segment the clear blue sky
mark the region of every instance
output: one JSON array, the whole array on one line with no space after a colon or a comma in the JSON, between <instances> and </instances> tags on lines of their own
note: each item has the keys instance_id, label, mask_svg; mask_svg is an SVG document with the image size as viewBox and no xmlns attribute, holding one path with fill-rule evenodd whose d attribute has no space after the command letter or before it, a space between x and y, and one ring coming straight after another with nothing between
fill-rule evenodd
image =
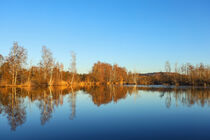
<instances>
[{"instance_id":1,"label":"clear blue sky","mask_svg":"<svg viewBox=\"0 0 210 140\"><path fill-rule=\"evenodd\" d=\"M18 41L18 43L28 49L29 58L35 65L39 62L41 55L41 47L45 45L50 48L57 60L64 63L67 68L70 61L70 50L76 52L77 56L77 67L79 72L89 72L93 64L99 60L113 64L116 63L129 69L127 70L134 70L140 72L151 72L164 70L165 61L169 60L173 64L178 61L179 64L189 62L194 64L202 62L210 65L210 0L118 0L50 0L0 0L0 54L7 55L14 41Z\"/></svg>"}]
</instances>

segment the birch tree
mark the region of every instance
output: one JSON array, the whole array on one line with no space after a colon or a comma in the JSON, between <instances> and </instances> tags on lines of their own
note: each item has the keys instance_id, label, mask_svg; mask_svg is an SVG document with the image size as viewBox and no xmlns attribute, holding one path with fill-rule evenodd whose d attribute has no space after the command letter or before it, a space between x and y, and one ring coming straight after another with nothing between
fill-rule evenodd
<instances>
[{"instance_id":1,"label":"birch tree","mask_svg":"<svg viewBox=\"0 0 210 140\"><path fill-rule=\"evenodd\" d=\"M0 53L0 68L3 64L4 58Z\"/></svg>"},{"instance_id":2,"label":"birch tree","mask_svg":"<svg viewBox=\"0 0 210 140\"><path fill-rule=\"evenodd\" d=\"M4 58L0 53L0 84L2 81L3 73L2 66L4 62Z\"/></svg>"},{"instance_id":3,"label":"birch tree","mask_svg":"<svg viewBox=\"0 0 210 140\"><path fill-rule=\"evenodd\" d=\"M171 62L167 61L166 60L165 67L166 72L170 73L171 72L171 68L170 63Z\"/></svg>"},{"instance_id":4,"label":"birch tree","mask_svg":"<svg viewBox=\"0 0 210 140\"><path fill-rule=\"evenodd\" d=\"M45 47L47 46L43 46L42 49L42 59L40 63L42 68L44 72L44 79L47 80L48 80L48 77L50 77L49 79L49 83L47 84L51 85L52 84L53 72L54 61L51 51L47 48Z\"/></svg>"},{"instance_id":5,"label":"birch tree","mask_svg":"<svg viewBox=\"0 0 210 140\"><path fill-rule=\"evenodd\" d=\"M71 83L72 86L76 72L76 55L72 50L71 55L71 59L70 70L72 74Z\"/></svg>"},{"instance_id":6,"label":"birch tree","mask_svg":"<svg viewBox=\"0 0 210 140\"><path fill-rule=\"evenodd\" d=\"M26 65L27 57L27 52L24 47L19 46L17 42L16 41L13 45L12 49L11 49L7 60L9 64L11 69L10 70L11 74L12 72L12 85L16 85L17 83L17 77L19 72L23 66L25 63Z\"/></svg>"}]
</instances>

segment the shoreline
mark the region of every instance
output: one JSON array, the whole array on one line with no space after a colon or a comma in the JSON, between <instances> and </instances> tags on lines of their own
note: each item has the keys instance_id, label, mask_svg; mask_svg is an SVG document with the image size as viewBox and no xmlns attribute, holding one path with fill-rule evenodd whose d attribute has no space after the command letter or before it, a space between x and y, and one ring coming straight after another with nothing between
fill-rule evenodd
<instances>
[{"instance_id":1,"label":"shoreline","mask_svg":"<svg viewBox=\"0 0 210 140\"><path fill-rule=\"evenodd\" d=\"M161 84L157 85L151 84L151 85L135 84L130 84L126 83L122 84L118 84L102 83L90 83L86 84L82 83L74 83L76 84L68 85L44 85L46 84L40 85L0 85L0 88L41 88L58 87L76 87L81 86L79 87L92 86L118 86L116 85L125 86L130 86L145 87L162 88L181 88L185 87L184 88L188 87L199 88L210 88L210 86L193 85L171 85Z\"/></svg>"}]
</instances>

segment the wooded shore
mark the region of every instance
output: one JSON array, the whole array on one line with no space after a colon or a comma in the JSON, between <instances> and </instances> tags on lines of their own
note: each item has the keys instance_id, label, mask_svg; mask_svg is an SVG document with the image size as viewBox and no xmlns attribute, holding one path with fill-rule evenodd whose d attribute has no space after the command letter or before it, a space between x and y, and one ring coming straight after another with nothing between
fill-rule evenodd
<instances>
[{"instance_id":1,"label":"wooded shore","mask_svg":"<svg viewBox=\"0 0 210 140\"><path fill-rule=\"evenodd\" d=\"M40 61L37 65L33 65L28 63L28 59L27 50L21 46L20 47L16 41L7 56L0 55L0 87L42 87L55 86L92 85L154 85L158 85L193 86L201 86L205 87L210 86L210 66L202 64L202 63L195 65L188 63L180 65L177 63L172 67L170 63L168 62L165 63L165 72L148 73L144 74L133 71L129 71L124 67L119 66L116 64L111 64L99 61L93 65L91 70L89 73L81 74L77 73L76 64L76 54L73 52L70 53L71 58L69 61L69 69L64 68L63 64L55 60L51 51L47 47L43 46L42 49L42 53Z\"/></svg>"}]
</instances>

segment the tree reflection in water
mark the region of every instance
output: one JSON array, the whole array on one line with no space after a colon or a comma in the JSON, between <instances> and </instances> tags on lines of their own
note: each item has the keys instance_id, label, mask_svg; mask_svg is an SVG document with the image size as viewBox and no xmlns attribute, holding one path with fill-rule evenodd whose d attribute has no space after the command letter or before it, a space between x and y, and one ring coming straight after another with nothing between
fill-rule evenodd
<instances>
[{"instance_id":1,"label":"tree reflection in water","mask_svg":"<svg viewBox=\"0 0 210 140\"><path fill-rule=\"evenodd\" d=\"M26 108L24 104L24 98L21 97L21 89L11 88L10 90L6 89L6 93L1 92L0 95L0 109L1 114L3 114L7 117L10 127L11 125L11 130L16 130L16 127L22 125L26 120L26 112L25 108ZM5 90L4 88L3 90Z\"/></svg>"},{"instance_id":2,"label":"tree reflection in water","mask_svg":"<svg viewBox=\"0 0 210 140\"><path fill-rule=\"evenodd\" d=\"M69 101L71 104L71 113L70 118L72 121L75 117L76 111L76 95L74 91L74 89L75 88L71 87L71 92L69 97L70 97Z\"/></svg>"},{"instance_id":3,"label":"tree reflection in water","mask_svg":"<svg viewBox=\"0 0 210 140\"><path fill-rule=\"evenodd\" d=\"M92 99L92 101L95 105L99 106L103 104L107 104L113 102L117 103L119 100L124 99L129 95L133 95L135 99L139 96L141 92L154 92L155 94L159 94L159 97L165 99L165 104L168 109L173 103L177 106L181 105L189 107L196 104L202 107L206 105L210 106L210 89L206 88L205 89L201 88L172 88L154 87L122 86L100 86L90 87L76 87L64 88L60 87L38 88L34 89L20 88L0 88L0 114L6 116L9 124L11 126L11 130L15 131L17 127L25 123L26 121L26 113L27 103L31 103L38 102L37 105L40 111L40 116L41 124L44 125L53 117L53 113L56 107L63 105L64 99L66 96L69 98L68 102L71 110L70 119L73 120L76 115L76 105L77 91L81 90L84 94L89 94Z\"/></svg>"}]
</instances>

